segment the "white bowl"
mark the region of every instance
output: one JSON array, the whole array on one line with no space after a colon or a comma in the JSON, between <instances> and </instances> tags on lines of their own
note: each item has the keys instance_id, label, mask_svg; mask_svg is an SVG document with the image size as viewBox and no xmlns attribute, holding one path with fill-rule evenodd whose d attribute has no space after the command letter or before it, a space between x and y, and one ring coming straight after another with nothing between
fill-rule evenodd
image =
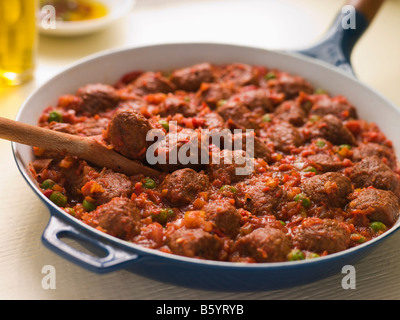
<instances>
[{"instance_id":1,"label":"white bowl","mask_svg":"<svg viewBox=\"0 0 400 320\"><path fill-rule=\"evenodd\" d=\"M40 33L48 35L61 36L71 36L84 35L98 31L100 31L130 12L136 3L136 0L97 0L104 4L108 9L107 15L103 17L95 19L78 21L56 21L55 28L48 28L46 23L42 24L41 18L39 18L37 23Z\"/></svg>"}]
</instances>

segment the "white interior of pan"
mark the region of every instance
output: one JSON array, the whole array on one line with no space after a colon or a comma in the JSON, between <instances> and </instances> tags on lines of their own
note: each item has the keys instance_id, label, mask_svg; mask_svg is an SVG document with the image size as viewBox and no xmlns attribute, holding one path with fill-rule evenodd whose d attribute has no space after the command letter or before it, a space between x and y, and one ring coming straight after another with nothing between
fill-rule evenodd
<instances>
[{"instance_id":1,"label":"white interior of pan","mask_svg":"<svg viewBox=\"0 0 400 320\"><path fill-rule=\"evenodd\" d=\"M33 93L26 101L17 116L16 120L35 125L39 116L47 106L56 104L58 96L69 93L75 93L78 88L88 83L104 83L113 84L123 75L134 70L168 70L191 65L201 62L223 63L238 62L260 65L279 69L302 76L308 80L316 87L320 87L329 91L331 95L344 95L357 107L360 117L368 121L375 122L393 143L398 155L400 150L400 109L375 91L361 83L354 78L334 68L307 58L284 53L267 51L263 49L211 43L187 44L169 44L127 49L119 51L112 51L93 56L73 65L50 80ZM29 177L25 168L32 159L32 149L27 146L15 144L14 148L20 169Z\"/></svg>"}]
</instances>

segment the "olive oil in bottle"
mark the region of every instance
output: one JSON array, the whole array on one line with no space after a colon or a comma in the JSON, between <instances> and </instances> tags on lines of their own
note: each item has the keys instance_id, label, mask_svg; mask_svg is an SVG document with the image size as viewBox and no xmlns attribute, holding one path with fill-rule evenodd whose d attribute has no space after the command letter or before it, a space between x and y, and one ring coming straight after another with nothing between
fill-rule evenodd
<instances>
[{"instance_id":1,"label":"olive oil in bottle","mask_svg":"<svg viewBox=\"0 0 400 320\"><path fill-rule=\"evenodd\" d=\"M36 12L37 8L37 0L0 0L0 85L18 85L30 80L33 76L35 65L35 57L37 42Z\"/></svg>"}]
</instances>

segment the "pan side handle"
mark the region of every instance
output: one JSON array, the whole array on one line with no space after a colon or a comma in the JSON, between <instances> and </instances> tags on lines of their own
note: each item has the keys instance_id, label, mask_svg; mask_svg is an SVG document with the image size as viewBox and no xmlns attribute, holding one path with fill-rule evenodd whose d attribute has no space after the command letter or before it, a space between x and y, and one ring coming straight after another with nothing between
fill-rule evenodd
<instances>
[{"instance_id":1,"label":"pan side handle","mask_svg":"<svg viewBox=\"0 0 400 320\"><path fill-rule=\"evenodd\" d=\"M294 51L296 52L331 64L355 76L351 61L351 54L355 45L367 29L385 0L350 0L343 6L326 33L323 38L314 45L305 49Z\"/></svg>"},{"instance_id":2,"label":"pan side handle","mask_svg":"<svg viewBox=\"0 0 400 320\"><path fill-rule=\"evenodd\" d=\"M86 234L80 230L55 215L51 215L49 222L42 236L43 243L50 249L81 266L91 271L98 273L105 273L120 269L137 262L143 260L138 254L125 250L105 241ZM77 248L74 242L80 244L81 248Z\"/></svg>"}]
</instances>

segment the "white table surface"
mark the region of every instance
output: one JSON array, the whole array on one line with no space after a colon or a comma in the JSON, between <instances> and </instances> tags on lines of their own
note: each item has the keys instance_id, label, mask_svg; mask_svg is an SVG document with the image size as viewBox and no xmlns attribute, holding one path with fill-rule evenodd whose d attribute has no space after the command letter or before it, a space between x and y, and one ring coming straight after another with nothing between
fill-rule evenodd
<instances>
[{"instance_id":1,"label":"white table surface","mask_svg":"<svg viewBox=\"0 0 400 320\"><path fill-rule=\"evenodd\" d=\"M162 283L122 270L100 275L86 270L64 259L43 246L41 236L49 218L48 211L20 175L13 158L9 141L0 141L0 300L13 299L63 300L74 299L168 299L172 300L223 299L382 299L400 299L400 233L395 234L366 257L354 265L356 269L356 289L343 289L341 284L344 274L339 273L328 278L299 287L280 290L256 292L226 292L197 290ZM42 83L76 60L106 49L167 42L210 41L259 46L271 49L294 49L311 44L322 35L344 2L339 0L309 0L299 1L291 0L275 1L271 0L193 1L139 0L133 11L104 31L90 35L74 38L57 38L46 36L40 38L36 76L34 80L22 86L13 88L0 88L0 116L14 119L20 106L29 94ZM400 18L400 1L388 0L353 52L353 64L359 79L376 89L400 106ZM56 273L56 289L45 289L42 285L42 268L46 265L54 266Z\"/></svg>"}]
</instances>

